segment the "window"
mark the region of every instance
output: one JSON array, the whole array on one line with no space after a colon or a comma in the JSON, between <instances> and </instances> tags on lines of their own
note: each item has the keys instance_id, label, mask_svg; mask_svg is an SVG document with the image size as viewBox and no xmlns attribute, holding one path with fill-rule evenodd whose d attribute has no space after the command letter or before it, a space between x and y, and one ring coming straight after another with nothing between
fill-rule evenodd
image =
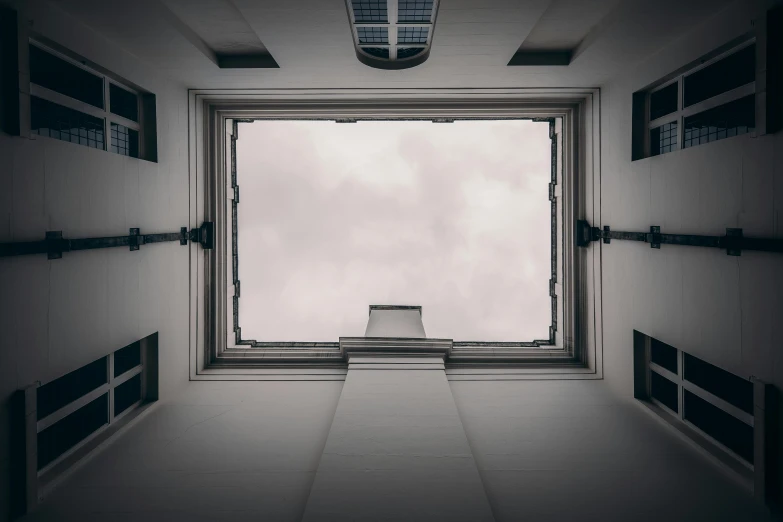
<instances>
[{"instance_id":1,"label":"window","mask_svg":"<svg viewBox=\"0 0 783 522\"><path fill-rule=\"evenodd\" d=\"M748 40L724 51L660 83L651 89L634 93L634 121L640 123L634 123L634 159L660 155L718 140L749 133L755 131L756 55L756 40Z\"/></svg>"},{"instance_id":2,"label":"window","mask_svg":"<svg viewBox=\"0 0 783 522\"><path fill-rule=\"evenodd\" d=\"M12 443L12 481L18 485L19 498L15 500L12 511L20 516L30 509L29 499L41 500L49 493L66 471L146 409L152 401L157 400L158 390L157 354L158 348L157 333L147 337L106 355L69 373L42 385L33 384L15 393L12 403L13 424L23 427L22 431L16 433ZM30 462L35 464L38 473L28 473ZM33 422L26 422L31 415Z\"/></svg>"},{"instance_id":3,"label":"window","mask_svg":"<svg viewBox=\"0 0 783 522\"><path fill-rule=\"evenodd\" d=\"M385 0L346 0L349 16L352 26L357 57L361 62L373 67L388 69L400 69L415 66L426 60L430 49L438 2L434 0L402 0L390 3Z\"/></svg>"},{"instance_id":4,"label":"window","mask_svg":"<svg viewBox=\"0 0 783 522\"><path fill-rule=\"evenodd\" d=\"M109 151L126 156L156 161L154 106L154 96L143 93L119 82L112 78L38 42L31 42L29 59L31 90L31 132L38 135ZM149 122L143 117L147 112Z\"/></svg>"},{"instance_id":5,"label":"window","mask_svg":"<svg viewBox=\"0 0 783 522\"><path fill-rule=\"evenodd\" d=\"M36 391L36 412L38 424L38 469L44 470L66 453L102 427L118 420L122 413L140 402L142 397L142 374L145 370L142 353L142 340L125 347L39 387ZM110 409L110 401L115 407Z\"/></svg>"},{"instance_id":6,"label":"window","mask_svg":"<svg viewBox=\"0 0 783 522\"><path fill-rule=\"evenodd\" d=\"M755 379L745 379L692 355L638 332L634 332L634 396L660 417L750 483L765 481L765 466L755 466L778 436L767 428L775 423L776 408L758 408L772 392L773 388Z\"/></svg>"}]
</instances>

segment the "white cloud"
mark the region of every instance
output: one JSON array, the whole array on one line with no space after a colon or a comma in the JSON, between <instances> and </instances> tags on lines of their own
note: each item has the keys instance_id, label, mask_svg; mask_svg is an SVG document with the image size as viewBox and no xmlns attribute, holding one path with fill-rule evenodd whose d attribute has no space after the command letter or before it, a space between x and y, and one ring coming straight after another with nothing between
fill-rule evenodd
<instances>
[{"instance_id":1,"label":"white cloud","mask_svg":"<svg viewBox=\"0 0 783 522\"><path fill-rule=\"evenodd\" d=\"M265 340L335 341L340 336L363 335L369 304L422 304L428 336L470 340L529 340L546 337L549 324L550 214L548 191L550 168L548 124L525 121L491 121L436 124L429 122L360 122L355 124L268 121L241 125L237 149L238 177L241 193L239 208L239 243L241 283L240 320L244 337Z\"/></svg>"}]
</instances>

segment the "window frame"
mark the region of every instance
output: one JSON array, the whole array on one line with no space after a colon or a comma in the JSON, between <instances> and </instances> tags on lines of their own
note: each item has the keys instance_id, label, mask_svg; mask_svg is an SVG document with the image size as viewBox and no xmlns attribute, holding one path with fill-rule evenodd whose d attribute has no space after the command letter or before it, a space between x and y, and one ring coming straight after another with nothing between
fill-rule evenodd
<instances>
[{"instance_id":1,"label":"window frame","mask_svg":"<svg viewBox=\"0 0 783 522\"><path fill-rule=\"evenodd\" d=\"M14 519L32 511L62 483L67 477L119 432L150 409L159 397L159 347L158 333L154 333L128 345L115 350L63 375L53 376L45 382L44 386L101 360L105 366L106 378L103 384L83 393L42 416L38 416L38 391L42 383L38 381L16 391L10 402L13 421L20 429L13 435L12 444L11 481L15 486L17 492L10 507ZM40 433L66 419L71 415L106 396L105 420L90 433L61 452L58 456L39 468L38 461ZM115 411L115 391L134 378L139 380L139 398L129 404L120 412ZM114 370L115 358L120 351L134 345L138 346L140 358L135 364L116 376Z\"/></svg>"},{"instance_id":2,"label":"window frame","mask_svg":"<svg viewBox=\"0 0 783 522\"><path fill-rule=\"evenodd\" d=\"M602 378L600 279L600 256L595 250L576 249L573 223L582 216L600 221L600 154L599 139L600 89L446 89L401 91L355 89L323 90L192 90L189 97L191 204L192 223L214 222L215 249L191 252L191 378L195 380L228 379L280 379L282 374L300 379L343 380L348 367L338 343L281 342L263 349L229 346L232 335L232 296L239 288L228 284L231 273L230 236L231 156L233 120L272 119L325 119L349 122L358 119L422 119L442 121L466 117L481 119L514 118L563 118L563 213L562 241L557 260L572 275L555 284L558 297L564 303L562 317L558 318L557 345L550 347L532 347L523 343L470 342L454 347L447 366L447 375L453 380L508 378L540 378L541 371L551 374L579 374L579 378Z\"/></svg>"},{"instance_id":3,"label":"window frame","mask_svg":"<svg viewBox=\"0 0 783 522\"><path fill-rule=\"evenodd\" d=\"M753 413L749 413L685 378L684 351L672 346L677 351L677 373L652 362L652 344L655 339L634 329L633 334L633 394L638 403L681 436L700 450L741 484L753 492L758 499L767 502L777 494L770 491L776 482L773 468L765 465L769 455L775 454L779 444L775 428L778 416L774 398L776 392L774 386L763 382L752 376L748 378L753 390ZM753 462L749 462L687 419L684 404L684 395L686 391L725 413L753 428ZM677 401L678 411L674 411L651 394L651 376L652 372L677 385ZM690 356L740 378L737 374L715 365L701 357L689 353Z\"/></svg>"},{"instance_id":4,"label":"window frame","mask_svg":"<svg viewBox=\"0 0 783 522\"><path fill-rule=\"evenodd\" d=\"M114 77L82 63L76 59L48 44L43 42L36 38L30 36L29 45L34 46L48 53L101 79L103 88L103 109L94 106L34 83L30 80L30 96L39 98L88 115L102 120L104 128L104 139L103 148L90 147L124 156L133 158L133 156L111 151L111 123L121 125L138 133L138 156L134 159L145 159L146 155L145 145L146 141L144 114L142 99L142 92L124 82L118 80ZM111 112L111 104L110 87L111 83L135 95L137 105L138 123ZM47 136L31 133L37 137L49 138Z\"/></svg>"},{"instance_id":5,"label":"window frame","mask_svg":"<svg viewBox=\"0 0 783 522\"><path fill-rule=\"evenodd\" d=\"M549 349L558 345L558 323L562 315L562 298L558 299L555 285L563 280L562 252L563 202L562 192L563 178L563 117L548 118L492 117L481 118L462 116L447 120L448 123L469 121L522 120L548 124L551 169L548 197L551 204L550 215L550 258L548 262L550 269L549 289L550 307L550 322L545 336L522 341L491 342L456 340L452 343L457 347L480 346L531 347ZM254 121L276 121L282 118L259 118L251 120L232 121L232 145L230 154L231 170L231 190L227 193L228 203L231 207L231 221L226 228L226 235L230 238L232 267L229 280L226 284L234 286L231 322L233 326L234 341L229 343L230 348L252 347L257 349L276 348L281 342L260 341L244 338L239 322L240 292L238 238L239 224L237 210L240 199L237 175L235 142L241 134L238 130L238 125ZM289 118L284 121L320 121L340 123L339 118L321 118L315 119ZM430 118L411 118L394 118L395 121L420 121L439 123ZM388 118L363 118L355 121L384 121ZM310 343L291 341L292 346L305 346ZM322 342L317 344L327 346L335 343Z\"/></svg>"},{"instance_id":6,"label":"window frame","mask_svg":"<svg viewBox=\"0 0 783 522\"><path fill-rule=\"evenodd\" d=\"M684 107L684 82L685 78L730 56L752 45L756 45L756 36L751 36L712 57L702 61L697 65L655 84L644 92L644 120L645 124L644 143L644 158L653 157L651 153L652 147L650 135L652 130L666 124L675 122L677 126L677 147L672 152L684 149L685 132L684 123L686 118L714 108L719 107L744 97L756 94L756 80L698 102L688 107ZM650 121L651 95L676 83L678 85L677 102L677 110Z\"/></svg>"}]
</instances>

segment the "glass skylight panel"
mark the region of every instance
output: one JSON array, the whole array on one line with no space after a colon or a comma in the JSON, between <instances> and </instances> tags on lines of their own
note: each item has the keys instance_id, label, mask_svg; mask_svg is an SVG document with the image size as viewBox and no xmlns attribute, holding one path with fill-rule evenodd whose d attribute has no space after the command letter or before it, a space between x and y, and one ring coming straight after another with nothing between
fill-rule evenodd
<instances>
[{"instance_id":1,"label":"glass skylight panel","mask_svg":"<svg viewBox=\"0 0 783 522\"><path fill-rule=\"evenodd\" d=\"M352 5L355 22L359 23L364 22L388 22L387 0L352 0Z\"/></svg>"},{"instance_id":2,"label":"glass skylight panel","mask_svg":"<svg viewBox=\"0 0 783 522\"><path fill-rule=\"evenodd\" d=\"M363 44L370 43L379 43L384 44L388 43L388 28L384 27L357 27L357 32L359 40L359 43Z\"/></svg>"},{"instance_id":3,"label":"glass skylight panel","mask_svg":"<svg viewBox=\"0 0 783 522\"><path fill-rule=\"evenodd\" d=\"M398 5L398 22L430 22L432 17L433 5L433 0L399 0Z\"/></svg>"},{"instance_id":4,"label":"glass skylight panel","mask_svg":"<svg viewBox=\"0 0 783 522\"><path fill-rule=\"evenodd\" d=\"M367 47L363 47L362 50L367 53L371 55L379 58L388 59L389 57L389 49L387 48Z\"/></svg>"},{"instance_id":5,"label":"glass skylight panel","mask_svg":"<svg viewBox=\"0 0 783 522\"><path fill-rule=\"evenodd\" d=\"M377 0L345 0L351 24L357 59L368 66L384 69L403 69L416 66L428 59L434 33L434 26L439 0L401 0L389 3Z\"/></svg>"},{"instance_id":6,"label":"glass skylight panel","mask_svg":"<svg viewBox=\"0 0 783 522\"><path fill-rule=\"evenodd\" d=\"M399 47L397 50L397 59L403 59L415 56L423 52L425 48L418 47L420 48L407 48Z\"/></svg>"},{"instance_id":7,"label":"glass skylight panel","mask_svg":"<svg viewBox=\"0 0 783 522\"><path fill-rule=\"evenodd\" d=\"M398 32L397 43L422 44L427 42L429 30L427 27L403 27L398 28Z\"/></svg>"}]
</instances>

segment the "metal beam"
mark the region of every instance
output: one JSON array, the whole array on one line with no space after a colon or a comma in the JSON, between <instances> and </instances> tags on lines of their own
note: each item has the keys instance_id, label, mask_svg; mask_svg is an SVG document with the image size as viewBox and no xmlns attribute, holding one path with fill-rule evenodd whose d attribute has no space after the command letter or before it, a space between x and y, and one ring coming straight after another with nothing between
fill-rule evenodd
<instances>
[{"instance_id":1,"label":"metal beam","mask_svg":"<svg viewBox=\"0 0 783 522\"><path fill-rule=\"evenodd\" d=\"M62 237L62 231L52 231L46 232L45 239L39 241L0 243L0 257L40 254L47 254L49 259L60 259L64 252L119 247L127 247L132 251L139 250L141 245L179 241L181 245L187 245L188 241L201 244L204 249L212 249L214 245L214 222L204 222L200 227L189 230L182 226L179 232L151 234L140 234L139 228L131 228L128 235L122 236L67 239Z\"/></svg>"},{"instance_id":2,"label":"metal beam","mask_svg":"<svg viewBox=\"0 0 783 522\"><path fill-rule=\"evenodd\" d=\"M728 228L724 236L693 235L687 234L666 234L661 232L659 226L651 226L649 232L632 232L611 230L610 226L598 227L592 227L587 221L579 220L576 227L577 246L586 247L592 242L601 240L606 244L610 244L612 240L625 240L649 243L652 248L660 248L662 244L705 247L725 249L728 255L739 256L743 250L748 250L783 253L783 239L773 238L759 238L743 236L742 228Z\"/></svg>"}]
</instances>

